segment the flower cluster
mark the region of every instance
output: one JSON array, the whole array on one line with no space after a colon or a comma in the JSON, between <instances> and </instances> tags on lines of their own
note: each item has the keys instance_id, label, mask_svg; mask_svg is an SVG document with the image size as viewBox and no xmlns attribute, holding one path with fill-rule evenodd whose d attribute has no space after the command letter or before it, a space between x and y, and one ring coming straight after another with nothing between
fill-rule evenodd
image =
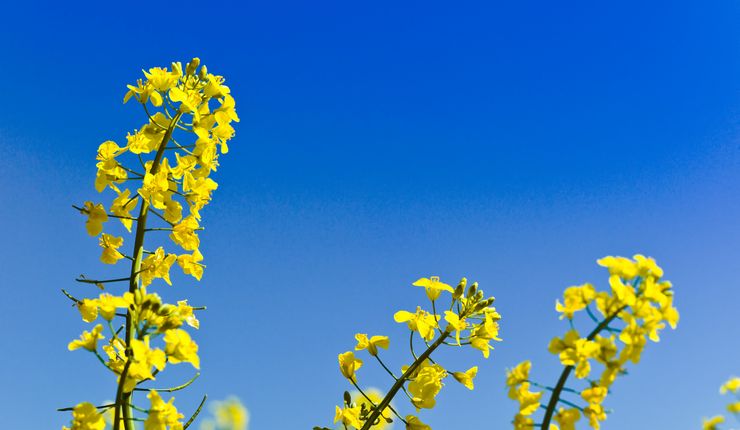
<instances>
[{"instance_id":1,"label":"flower cluster","mask_svg":"<svg viewBox=\"0 0 740 430\"><path fill-rule=\"evenodd\" d=\"M563 430L572 430L583 416L591 427L598 430L601 422L607 418L603 403L616 377L624 373L627 362L638 363L647 341L659 342L659 331L669 325L674 329L680 316L673 305L672 283L662 280L663 271L652 258L636 255L632 259L609 256L597 261L599 265L608 268L610 290L598 291L591 283L566 288L562 302L557 301L555 307L561 318L569 321L570 329L561 337L555 337L549 344L548 351L557 356L564 368L559 379L553 388L530 381L531 363L526 360L507 372L507 383L510 398L519 402L519 410L513 421L515 430L535 427L534 414L543 405L546 411L540 429L549 430L558 427ZM583 311L597 326L584 336L575 327L574 316ZM578 380L586 381L585 388L579 389L566 387L567 379L572 372ZM573 402L562 398L563 392L578 396ZM543 389L551 393L546 405L542 403ZM599 364L600 372L595 374L593 364Z\"/></svg>"},{"instance_id":2,"label":"flower cluster","mask_svg":"<svg viewBox=\"0 0 740 430\"><path fill-rule=\"evenodd\" d=\"M719 391L723 395L731 395L735 398L726 406L726 410L734 416L736 420L740 421L740 377L732 377L722 384ZM718 430L720 424L725 423L725 417L722 415L715 415L714 417L703 419L703 430Z\"/></svg>"},{"instance_id":3,"label":"flower cluster","mask_svg":"<svg viewBox=\"0 0 740 430\"><path fill-rule=\"evenodd\" d=\"M402 390L416 410L433 408L436 404L436 398L443 386L443 380L449 376L471 390L475 387L473 382L478 370L477 365L465 371L450 372L430 356L441 345L452 347L471 347L481 352L484 357L488 358L492 349L491 341L498 341L500 315L492 305L494 297L486 298L476 282L468 287L464 277L455 288L434 277L418 279L413 285L424 288L431 305L431 311L422 309L419 305L414 312L402 310L393 315L396 322L406 324L410 332L410 353L413 363L400 367L400 374L390 369L380 357L380 351L389 348L391 342L387 336L358 333L355 337L357 343L354 349L338 355L339 371L356 389L358 394L354 396L345 391L343 407L336 406L334 422L340 422L344 428L367 429L381 429L395 418L403 422L407 430L430 430L431 428L414 415L401 416L391 403L397 393ZM360 388L357 377L358 372L365 362L355 355L355 351L364 351L382 366L394 382L388 392L383 395L366 392ZM438 300L443 293L450 293L450 303L442 315L437 312ZM422 342L425 348L418 356L414 349L415 342ZM417 335L421 340L415 341ZM320 430L326 428L314 427Z\"/></svg>"},{"instance_id":4,"label":"flower cluster","mask_svg":"<svg viewBox=\"0 0 740 430\"><path fill-rule=\"evenodd\" d=\"M75 303L84 321L90 323L101 322L69 344L69 350L83 349L90 352L117 377L118 385L114 404L95 407L87 402L73 408L72 430L103 429L102 414L112 408L114 430L133 428L132 420L144 420L145 430L183 429L183 417L170 400L166 402L157 393L162 390L140 387L170 365L188 363L199 370L198 346L183 327L199 328L195 312L203 308L190 306L186 299L167 304L153 289L159 279L172 286L170 271L175 262L185 274L200 280L204 271L203 256L200 251L201 211L209 202L218 185L210 176L219 166L219 155L228 152L227 142L234 136L233 122L238 122L234 100L222 77L212 74L195 58L183 68L181 63L172 63L171 68L154 67L144 72L144 78L129 86L123 102L135 100L143 107L148 122L127 134L125 145L108 140L98 146L95 185L97 192L111 190L115 195L109 205L88 201L76 208L86 217L86 230L90 236L98 237L102 263L119 266L125 260L128 276L111 279L78 278L82 284L95 285L102 291L97 297L78 298L65 291L66 295ZM147 391L151 406L147 409L134 406L133 397L136 391ZM156 247L144 243L148 233L161 236ZM131 254L124 253L126 235L132 236ZM120 221L121 236L114 233L116 226L108 223L112 218ZM136 418L133 411L145 411L146 418ZM113 288L118 283L125 283L123 291ZM192 379L178 388L188 385L197 377L197 372ZM104 332L107 327L109 336L106 343Z\"/></svg>"}]
</instances>

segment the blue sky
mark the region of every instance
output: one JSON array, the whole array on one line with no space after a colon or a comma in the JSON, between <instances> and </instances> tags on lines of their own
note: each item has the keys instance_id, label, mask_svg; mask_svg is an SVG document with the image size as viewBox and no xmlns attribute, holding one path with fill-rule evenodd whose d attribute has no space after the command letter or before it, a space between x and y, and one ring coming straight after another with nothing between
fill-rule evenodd
<instances>
[{"instance_id":1,"label":"blue sky","mask_svg":"<svg viewBox=\"0 0 740 430\"><path fill-rule=\"evenodd\" d=\"M200 4L45 4L19 1L4 8L0 122L1 264L5 307L0 317L2 423L9 429L59 428L69 420L55 408L113 397L114 383L90 356L65 350L84 327L59 288L85 293L73 280L77 275L102 273L96 241L85 234L83 219L70 206L97 197L93 187L96 145L109 138L120 142L145 119L137 106L120 104L126 87L146 68L199 56L210 70L227 77L241 117L237 135L215 178L222 184L204 213L202 247L208 267L201 285L179 277L175 288L157 287L163 296L209 306L196 337L201 346L203 377L176 398L186 413L193 410L203 392L217 399L236 393L250 408L253 429L294 429L329 424L346 384L337 369L336 354L352 348L356 331L391 335L390 361L400 367L407 329L392 322L395 310L412 309L425 297L409 283L434 273L452 282L465 275L497 298L504 340L486 363L475 352L445 353L442 359L451 367L481 367L473 394L451 381L439 396L439 406L421 417L435 428L507 428L516 406L504 396L504 369L528 357L534 361L534 378L553 384L559 366L545 350L550 338L567 330L553 309L564 287L588 281L606 286L606 275L594 260L607 254L655 256L675 285L681 324L648 348L641 363L617 383L606 404L613 409L604 429L698 428L701 418L724 409L717 387L729 375L740 374L738 336L740 237L739 47L738 6L736 2L465 2L276 2ZM386 388L391 383L367 365L366 384ZM188 368L181 366L163 384L187 379Z\"/></svg>"}]
</instances>

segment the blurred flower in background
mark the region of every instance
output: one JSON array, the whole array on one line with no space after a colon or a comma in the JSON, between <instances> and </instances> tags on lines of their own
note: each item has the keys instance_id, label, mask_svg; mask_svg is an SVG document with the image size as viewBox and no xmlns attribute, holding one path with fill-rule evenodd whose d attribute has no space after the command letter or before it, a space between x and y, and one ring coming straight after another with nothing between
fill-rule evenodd
<instances>
[{"instance_id":1,"label":"blurred flower in background","mask_svg":"<svg viewBox=\"0 0 740 430\"><path fill-rule=\"evenodd\" d=\"M367 400L364 396L365 394L375 405L382 401L384 394L378 388L368 388L364 390L364 395L357 390L350 392L351 399L357 406L364 407L369 410L372 405ZM370 428L374 430L392 430L393 426L393 422L389 423L381 419L378 423ZM389 412L386 416L390 416Z\"/></svg>"},{"instance_id":2,"label":"blurred flower in background","mask_svg":"<svg viewBox=\"0 0 740 430\"><path fill-rule=\"evenodd\" d=\"M211 414L211 416L203 420L199 430L247 430L249 422L249 412L237 397L231 396L222 401L215 401L209 402L208 408Z\"/></svg>"}]
</instances>

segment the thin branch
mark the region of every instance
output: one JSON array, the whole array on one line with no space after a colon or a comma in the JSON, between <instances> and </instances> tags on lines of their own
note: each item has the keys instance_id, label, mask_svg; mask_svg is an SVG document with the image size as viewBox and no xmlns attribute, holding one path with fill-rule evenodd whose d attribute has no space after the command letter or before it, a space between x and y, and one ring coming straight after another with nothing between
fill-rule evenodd
<instances>
[{"instance_id":1,"label":"thin branch","mask_svg":"<svg viewBox=\"0 0 740 430\"><path fill-rule=\"evenodd\" d=\"M202 408L207 398L207 395L204 395L202 400L198 407L194 413L191 417L186 423L183 427L183 430L187 429L194 421L201 411Z\"/></svg>"},{"instance_id":2,"label":"thin branch","mask_svg":"<svg viewBox=\"0 0 740 430\"><path fill-rule=\"evenodd\" d=\"M121 278L117 278L104 280L98 280L88 279L83 276L81 278L77 278L74 280L81 283L98 284L108 283L121 282L130 281L130 277Z\"/></svg>"},{"instance_id":3,"label":"thin branch","mask_svg":"<svg viewBox=\"0 0 740 430\"><path fill-rule=\"evenodd\" d=\"M193 383L200 375L199 371L189 380L183 384L175 387L160 389L153 388L149 389L145 388L134 388L134 391L147 391L168 392L172 392L181 390L187 387Z\"/></svg>"}]
</instances>

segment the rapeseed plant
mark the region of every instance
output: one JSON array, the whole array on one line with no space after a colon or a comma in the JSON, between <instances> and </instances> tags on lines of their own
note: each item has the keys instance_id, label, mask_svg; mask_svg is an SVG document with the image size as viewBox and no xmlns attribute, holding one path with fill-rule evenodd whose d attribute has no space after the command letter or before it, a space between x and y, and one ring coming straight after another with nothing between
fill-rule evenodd
<instances>
[{"instance_id":1,"label":"rapeseed plant","mask_svg":"<svg viewBox=\"0 0 740 430\"><path fill-rule=\"evenodd\" d=\"M345 429L352 428L364 430L381 429L396 419L404 424L407 430L427 430L431 428L414 415L401 416L391 402L399 391L403 392L416 410L435 408L436 397L442 388L444 378L451 377L472 391L474 385L473 381L479 369L475 366L465 371L450 372L431 356L441 346L458 348L470 346L480 351L485 358L490 357L491 341L498 341L500 315L492 305L494 297L485 298L477 283L467 286L467 281L464 277L455 288L433 277L418 279L413 285L424 288L430 303L431 312L418 306L414 312L402 310L395 313L394 320L398 323L405 323L409 331L409 349L411 364L403 366L395 373L380 357L381 350L390 348L390 340L388 336L359 333L355 335L356 344L355 349L338 355L339 371L357 391L355 395L345 392L343 407L336 406L334 422L339 422ZM355 351L364 351L381 366L394 382L387 392L366 392L361 389L357 376L365 361L355 356ZM442 293L450 294L449 306L440 314L436 310ZM417 355L415 348L419 342L425 348ZM326 427L314 427L315 430L324 430Z\"/></svg>"},{"instance_id":2,"label":"rapeseed plant","mask_svg":"<svg viewBox=\"0 0 740 430\"><path fill-rule=\"evenodd\" d=\"M89 235L97 238L102 251L100 259L103 264L118 265L125 261L128 275L112 279L93 279L83 276L76 280L84 284L97 286L102 292L96 297L83 297L63 291L72 300L86 323L101 322L69 344L69 350L82 349L89 352L117 378L117 388L113 402L97 406L85 401L65 410L72 410L72 423L64 430L102 430L106 426L104 415L112 413L113 430L133 430L135 421L143 422L145 430L183 430L192 423L205 401L186 422L174 404L174 398L165 401L159 393L184 389L197 378L200 365L198 346L184 327L199 328L196 312L205 308L191 306L186 299L173 304L163 302L159 295L151 290L160 279L171 286L170 269L176 263L185 274L200 280L205 266L200 251L201 211L209 202L218 185L209 175L219 167L219 155L229 152L227 142L235 135L231 122L238 122L234 100L222 77L212 74L195 57L184 69L179 62L172 64L170 69L157 67L144 71L144 78L129 86L123 103L134 100L142 106L148 120L144 125L128 134L124 146L110 140L100 144L97 153L95 188L99 193L110 189L116 196L107 204L88 201L75 208L86 217L86 228ZM188 362L196 371L191 379L179 386L168 388L145 388L166 366ZM156 234L166 234L181 251L165 249L165 244L154 247L145 239ZM116 236L108 222L112 219L119 220L127 234ZM134 394L146 391L149 405L136 404ZM125 253L124 241L133 236L130 254Z\"/></svg>"},{"instance_id":3,"label":"rapeseed plant","mask_svg":"<svg viewBox=\"0 0 740 430\"><path fill-rule=\"evenodd\" d=\"M555 307L561 319L568 319L569 329L563 337L554 337L547 348L550 353L557 355L564 368L554 387L538 384L530 379L531 362L526 360L507 372L506 384L509 389L509 397L519 403L519 410L513 421L514 429L573 430L582 416L592 428L597 430L608 415L603 403L617 376L625 374L627 362L638 363L648 339L654 342L659 342L659 332L668 325L675 328L680 316L673 305L673 292L671 283L662 279L663 271L653 259L636 254L633 259L609 256L596 261L599 265L608 268L610 291L598 291L591 283L570 287L564 291L563 302L557 301ZM575 328L574 315L583 310L596 325L585 337ZM583 388L578 389L566 386L572 372L577 379L585 383ZM541 422L537 423L532 416L541 408L545 409ZM601 373L594 379L593 362L600 365ZM570 400L563 398L565 392L577 398ZM550 398L544 403L542 397L547 392ZM592 308L593 304L600 315L599 317Z\"/></svg>"}]
</instances>

